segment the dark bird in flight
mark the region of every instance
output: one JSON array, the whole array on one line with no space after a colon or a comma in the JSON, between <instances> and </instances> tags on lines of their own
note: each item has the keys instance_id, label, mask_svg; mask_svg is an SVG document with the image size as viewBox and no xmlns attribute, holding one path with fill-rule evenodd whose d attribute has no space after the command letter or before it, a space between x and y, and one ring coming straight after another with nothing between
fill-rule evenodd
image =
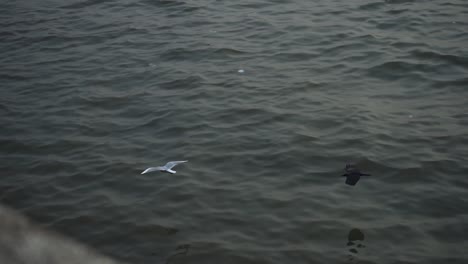
<instances>
[{"instance_id":1,"label":"dark bird in flight","mask_svg":"<svg viewBox=\"0 0 468 264\"><path fill-rule=\"evenodd\" d=\"M346 184L354 186L359 180L361 176L372 176L369 174L365 174L360 172L358 168L357 168L353 165L347 164L345 168L345 172L347 172L341 176L346 177L346 181L345 182Z\"/></svg>"}]
</instances>

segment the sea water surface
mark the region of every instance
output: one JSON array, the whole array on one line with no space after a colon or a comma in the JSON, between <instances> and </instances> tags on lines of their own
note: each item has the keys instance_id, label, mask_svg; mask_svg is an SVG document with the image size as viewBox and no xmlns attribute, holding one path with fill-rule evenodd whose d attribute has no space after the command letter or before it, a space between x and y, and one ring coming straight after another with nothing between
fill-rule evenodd
<instances>
[{"instance_id":1,"label":"sea water surface","mask_svg":"<svg viewBox=\"0 0 468 264\"><path fill-rule=\"evenodd\" d=\"M464 0L289 0L250 0L230 1L208 0L19 0L0 3L0 202L16 208L42 224L92 246L106 254L131 263L238 263L242 264L329 263L468 263L468 3ZM346 163L356 163L363 172L373 174L352 186L344 185L343 170ZM182 159L190 162L176 167L177 174L139 174L147 167Z\"/></svg>"}]
</instances>

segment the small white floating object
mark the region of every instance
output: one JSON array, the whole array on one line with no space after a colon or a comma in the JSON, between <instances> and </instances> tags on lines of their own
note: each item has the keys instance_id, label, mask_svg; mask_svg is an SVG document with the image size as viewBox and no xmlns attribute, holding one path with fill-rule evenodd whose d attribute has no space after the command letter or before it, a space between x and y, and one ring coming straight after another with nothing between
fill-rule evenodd
<instances>
[{"instance_id":1,"label":"small white floating object","mask_svg":"<svg viewBox=\"0 0 468 264\"><path fill-rule=\"evenodd\" d=\"M167 162L166 165L163 166L153 167L148 168L141 173L142 174L148 173L154 171L168 172L169 173L174 174L177 172L171 169L179 164L187 162L188 161L169 161L171 162Z\"/></svg>"},{"instance_id":2,"label":"small white floating object","mask_svg":"<svg viewBox=\"0 0 468 264\"><path fill-rule=\"evenodd\" d=\"M239 69L238 72L240 73L244 73L244 69Z\"/></svg>"},{"instance_id":3,"label":"small white floating object","mask_svg":"<svg viewBox=\"0 0 468 264\"><path fill-rule=\"evenodd\" d=\"M407 117L412 118L413 118L413 115L410 115Z\"/></svg>"}]
</instances>

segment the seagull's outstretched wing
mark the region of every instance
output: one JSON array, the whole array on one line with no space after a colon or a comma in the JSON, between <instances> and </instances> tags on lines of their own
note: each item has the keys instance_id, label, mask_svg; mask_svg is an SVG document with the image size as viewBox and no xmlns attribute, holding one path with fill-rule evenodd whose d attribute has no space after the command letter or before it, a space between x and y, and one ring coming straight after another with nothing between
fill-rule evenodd
<instances>
[{"instance_id":1,"label":"seagull's outstretched wing","mask_svg":"<svg viewBox=\"0 0 468 264\"><path fill-rule=\"evenodd\" d=\"M161 167L151 167L149 168L148 168L141 173L142 174L143 174L154 171L158 171L164 169Z\"/></svg>"},{"instance_id":2,"label":"seagull's outstretched wing","mask_svg":"<svg viewBox=\"0 0 468 264\"><path fill-rule=\"evenodd\" d=\"M164 167L169 170L173 168L175 166L181 163L184 163L188 161L171 161L167 163Z\"/></svg>"}]
</instances>

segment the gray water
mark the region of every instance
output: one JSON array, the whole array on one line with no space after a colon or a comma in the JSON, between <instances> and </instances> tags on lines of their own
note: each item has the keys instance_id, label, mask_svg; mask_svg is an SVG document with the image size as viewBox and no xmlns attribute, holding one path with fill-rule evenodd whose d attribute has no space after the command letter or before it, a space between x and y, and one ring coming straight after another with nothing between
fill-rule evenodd
<instances>
[{"instance_id":1,"label":"gray water","mask_svg":"<svg viewBox=\"0 0 468 264\"><path fill-rule=\"evenodd\" d=\"M134 263L404 263L468 263L468 4L465 0L437 1L386 0L288 1L131 0L43 1L3 1L0 5L0 144L0 201L18 209L46 227L60 231L118 259ZM352 162L373 176L361 179L355 187L344 184L343 167ZM157 173L139 175L144 168L183 158L190 162L176 167L176 175Z\"/></svg>"}]
</instances>

